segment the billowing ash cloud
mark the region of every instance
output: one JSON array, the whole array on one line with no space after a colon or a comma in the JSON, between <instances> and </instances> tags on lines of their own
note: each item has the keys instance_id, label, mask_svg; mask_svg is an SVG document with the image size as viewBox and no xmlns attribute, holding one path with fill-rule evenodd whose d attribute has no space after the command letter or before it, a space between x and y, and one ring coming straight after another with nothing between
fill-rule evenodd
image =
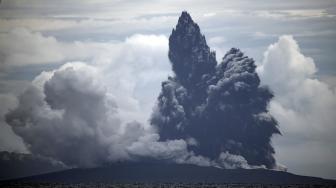
<instances>
[{"instance_id":1,"label":"billowing ash cloud","mask_svg":"<svg viewBox=\"0 0 336 188\"><path fill-rule=\"evenodd\" d=\"M254 60L244 55L239 49L233 48L226 53L221 63L217 64L215 54L207 46L205 38L200 32L199 26L194 22L188 13L183 12L169 39L169 56L175 76L162 83L162 90L158 98L157 106L151 117L151 124L157 127L162 141L174 139L184 139L192 141L188 148L197 154L216 160L232 161L226 168L244 167L250 165L259 166L263 165L270 169L275 167L274 151L270 140L273 134L280 134L276 121L267 110L267 105L273 96L268 88L260 86L260 80L255 70Z\"/></svg>"},{"instance_id":2,"label":"billowing ash cloud","mask_svg":"<svg viewBox=\"0 0 336 188\"><path fill-rule=\"evenodd\" d=\"M6 116L7 123L12 126L15 133L23 138L29 149L32 153L55 158L69 165L89 166L106 161L107 157L112 150L118 150L117 146L131 141L136 136L128 136L118 132L121 126L119 120L115 115L117 107L111 96L107 95L99 80L94 68L83 64L70 64L64 66L52 73L45 73L36 78L34 82L19 98L19 103L18 107ZM113 139L124 142L110 146L109 144ZM143 131L139 128L139 130L131 132L134 134L142 134ZM119 151L113 156L120 155L125 155L124 151ZM126 139L118 139L124 135ZM134 125L129 125L136 129L136 124Z\"/></svg>"}]
</instances>

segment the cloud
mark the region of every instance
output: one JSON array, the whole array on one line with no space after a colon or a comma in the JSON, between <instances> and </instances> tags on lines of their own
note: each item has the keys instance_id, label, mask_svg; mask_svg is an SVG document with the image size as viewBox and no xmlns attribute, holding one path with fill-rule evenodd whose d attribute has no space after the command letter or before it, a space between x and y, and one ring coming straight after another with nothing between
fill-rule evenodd
<instances>
[{"instance_id":1,"label":"cloud","mask_svg":"<svg viewBox=\"0 0 336 188\"><path fill-rule=\"evenodd\" d=\"M80 59L84 59L89 57L90 53L86 54L85 51L85 46L80 42L72 44L67 43L58 41L57 39L51 36L45 36L38 32L32 32L23 28L18 29L14 29L8 33L0 33L0 41L1 65L0 63L1 68L13 66L24 66L38 64L58 63L63 62L67 60Z\"/></svg>"},{"instance_id":2,"label":"cloud","mask_svg":"<svg viewBox=\"0 0 336 188\"><path fill-rule=\"evenodd\" d=\"M117 44L113 51L109 51L108 53L103 53L93 60L94 62L94 66L98 67L104 75L104 81L107 86L113 90L113 94L119 102L120 116L122 119L127 120L131 117L144 124L146 124L150 113L155 102L153 99L159 91L160 87L158 83L170 73L169 69L167 68L169 65L167 56L168 40L164 35L145 35L137 34L126 38L124 42Z\"/></svg>"},{"instance_id":3,"label":"cloud","mask_svg":"<svg viewBox=\"0 0 336 188\"><path fill-rule=\"evenodd\" d=\"M9 33L0 33L0 47L1 68L7 68L34 65L53 64L58 63L58 64L74 60L91 60L105 56L113 57L118 55L119 50L124 46L129 46L134 48L134 46L155 48L156 46L160 49L153 49L150 51L164 49L167 41L164 36L157 36L140 37L143 35L134 35L125 41L103 42L79 42L81 41L69 42L61 41L52 36L46 36L39 32L34 32L23 28L19 28L10 31ZM132 52L138 50L132 48ZM150 41L144 41L144 39L148 39Z\"/></svg>"},{"instance_id":4,"label":"cloud","mask_svg":"<svg viewBox=\"0 0 336 188\"><path fill-rule=\"evenodd\" d=\"M27 153L28 151L26 147L23 142L22 138L21 138L14 133L11 128L5 121L4 116L8 111L9 109L13 108L17 105L17 101L15 97L11 95L7 94L0 94L1 105L0 110L0 151L18 152L23 153Z\"/></svg>"},{"instance_id":5,"label":"cloud","mask_svg":"<svg viewBox=\"0 0 336 188\"><path fill-rule=\"evenodd\" d=\"M93 16L62 16L43 17L25 18L7 18L5 19L0 17L0 23L2 26L0 30L3 34L10 34L14 31L23 28L30 31L54 36L58 38L65 39L69 41L102 41L119 39L135 33L154 33L158 30L168 29L168 25L172 25L176 18L175 14L171 15L146 15L148 14L135 17L122 17L124 18L111 17L104 15L102 18Z\"/></svg>"},{"instance_id":6,"label":"cloud","mask_svg":"<svg viewBox=\"0 0 336 188\"><path fill-rule=\"evenodd\" d=\"M7 112L11 109L15 108L18 104L18 100L17 100L16 96L20 95L26 89L29 84L29 82L27 81L13 80L0 80L0 99L1 103L0 108L0 151L7 151L12 152L27 153L29 152L24 143L21 137L17 136L13 131L11 127L7 124L4 117Z\"/></svg>"},{"instance_id":7,"label":"cloud","mask_svg":"<svg viewBox=\"0 0 336 188\"><path fill-rule=\"evenodd\" d=\"M76 64L71 67L67 64L59 70L51 73L50 80L43 80L45 84L43 89L34 84L25 91L19 98L19 106L6 116L7 123L12 126L14 132L22 138L31 152L37 154L54 158L68 164L89 166L103 160L103 155L107 155L106 150L101 148L109 146L103 144L103 138L99 139L96 135L101 134L106 131L112 131L112 128L119 126L118 124L109 129L107 126L108 120L115 124L119 121L115 119L110 114L114 112L113 104L108 107L104 104L112 101L105 95L104 90L97 84L98 80L94 77L96 74L92 68L80 64Z\"/></svg>"},{"instance_id":8,"label":"cloud","mask_svg":"<svg viewBox=\"0 0 336 188\"><path fill-rule=\"evenodd\" d=\"M258 10L250 12L249 14L260 17L272 19L283 19L281 20L288 19L305 19L320 18L325 17L330 18L335 17L335 15L331 13L328 12L327 9L284 9L282 10L276 10L278 11L272 10Z\"/></svg>"},{"instance_id":9,"label":"cloud","mask_svg":"<svg viewBox=\"0 0 336 188\"><path fill-rule=\"evenodd\" d=\"M212 17L216 15L216 13L212 12L207 13L203 14L204 17Z\"/></svg>"},{"instance_id":10,"label":"cloud","mask_svg":"<svg viewBox=\"0 0 336 188\"><path fill-rule=\"evenodd\" d=\"M284 92L288 93L290 89L291 90L295 89L298 85L306 80L306 78L311 78L317 71L314 63L312 58L306 57L300 53L299 47L295 40L290 36L285 35L279 38L279 41L275 44L270 45L264 55L264 59L262 65L258 68L258 72L263 80L264 83L272 86L277 85L277 87L273 89L275 93ZM276 63L280 61L282 63ZM274 77L271 79L269 78Z\"/></svg>"},{"instance_id":11,"label":"cloud","mask_svg":"<svg viewBox=\"0 0 336 188\"><path fill-rule=\"evenodd\" d=\"M219 45L223 44L226 40L224 37L220 36L215 36L217 37L213 37L209 39L209 44L214 45Z\"/></svg>"},{"instance_id":12,"label":"cloud","mask_svg":"<svg viewBox=\"0 0 336 188\"><path fill-rule=\"evenodd\" d=\"M272 115L279 121L280 127L284 137L275 139L276 149L279 151L277 156L283 162L295 166L299 164L306 164L308 169L310 165L317 163L321 165L320 169L316 169L316 175L326 169L331 170L335 166L329 164L336 164L333 156L333 152L326 152L327 150L336 151L334 146L336 129L335 125L336 95L335 89L324 82L316 78L316 74L317 70L313 59L303 55L297 43L292 36L285 35L280 37L277 42L269 46L264 54L264 58L257 70L260 76L262 84L268 84L274 92L275 97L271 102L269 107ZM306 170L301 166L292 170L302 173L306 173L309 169ZM320 164L319 160L328 161L328 165ZM286 154L291 153L291 155Z\"/></svg>"},{"instance_id":13,"label":"cloud","mask_svg":"<svg viewBox=\"0 0 336 188\"><path fill-rule=\"evenodd\" d=\"M0 23L2 26L1 31L4 32L9 32L18 28L26 28L33 31L39 31L39 32L43 31L56 30L69 29L75 27L79 27L81 23L84 25L83 22L74 20L67 20L54 18L46 19L41 18L39 19L28 18L24 19L20 19L16 18L17 19L0 19ZM88 23L87 26L89 25Z\"/></svg>"}]
</instances>

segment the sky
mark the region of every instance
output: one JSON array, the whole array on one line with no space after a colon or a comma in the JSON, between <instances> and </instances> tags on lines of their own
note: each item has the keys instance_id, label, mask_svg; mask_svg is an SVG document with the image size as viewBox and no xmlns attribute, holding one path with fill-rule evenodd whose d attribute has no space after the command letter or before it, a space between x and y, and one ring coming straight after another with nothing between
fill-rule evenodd
<instances>
[{"instance_id":1,"label":"sky","mask_svg":"<svg viewBox=\"0 0 336 188\"><path fill-rule=\"evenodd\" d=\"M161 82L173 74L168 57L168 38L182 11L186 10L199 25L211 49L215 50L218 63L231 47L237 47L256 61L258 73L262 84L269 86L275 96L269 104L269 111L278 122L282 136L277 135L272 138L276 161L293 173L336 179L336 135L336 64L333 56L336 45L336 1L295 0L291 1L226 1L212 0L208 1L172 0L125 1L121 0L109 1L104 0L90 1L10 1L2 0L0 6L0 151L28 152L51 156L70 164L90 166L98 161L112 161L140 156L153 155L163 159L168 155L176 156L175 161L186 161L197 164L202 158L184 150L192 141L176 140L162 143L157 141L159 136L150 128L148 121L151 115L161 88ZM69 149L81 147L77 144L88 146L79 152L94 151L79 162L75 155L63 155ZM28 124L21 125L23 121ZM235 159L240 157L230 156ZM13 119L18 121L7 121Z\"/></svg>"}]
</instances>

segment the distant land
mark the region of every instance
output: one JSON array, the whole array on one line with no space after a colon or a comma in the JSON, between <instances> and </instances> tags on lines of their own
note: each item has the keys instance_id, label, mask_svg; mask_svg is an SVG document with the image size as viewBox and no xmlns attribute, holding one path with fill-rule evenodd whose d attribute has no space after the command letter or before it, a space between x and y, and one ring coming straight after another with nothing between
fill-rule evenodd
<instances>
[{"instance_id":1,"label":"distant land","mask_svg":"<svg viewBox=\"0 0 336 188\"><path fill-rule=\"evenodd\" d=\"M91 168L79 168L33 176L5 181L9 182L62 183L68 183L72 184L81 183L136 183L149 183L171 182L174 183L178 182L187 183L223 183L228 184L232 183L261 184L313 184L336 185L336 180L330 180L321 178L296 175L288 172L259 169L221 169L213 167L202 167L193 165L183 164L153 163L149 163L117 163L105 167Z\"/></svg>"}]
</instances>

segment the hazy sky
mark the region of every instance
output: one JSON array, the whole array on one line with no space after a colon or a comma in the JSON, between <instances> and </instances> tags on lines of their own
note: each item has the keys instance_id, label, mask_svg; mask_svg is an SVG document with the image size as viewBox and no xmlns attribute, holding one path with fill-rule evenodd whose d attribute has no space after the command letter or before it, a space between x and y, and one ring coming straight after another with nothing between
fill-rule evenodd
<instances>
[{"instance_id":1,"label":"hazy sky","mask_svg":"<svg viewBox=\"0 0 336 188\"><path fill-rule=\"evenodd\" d=\"M32 85L42 88L42 84L52 77L58 92L65 92L58 86L63 84L66 67L82 67L86 65L95 68L88 78L83 76L89 84L67 77L94 94L104 93L118 103L118 120L108 117L104 121L112 122L138 121L146 127L161 86L161 82L172 74L167 54L168 50L168 38L182 10L188 11L204 33L210 48L215 49L219 63L227 50L233 47L238 47L249 56L254 58L263 84L267 84L274 91L275 97L270 106L270 111L278 121L282 136L276 136L273 140L277 161L287 167L289 171L300 174L336 178L336 124L336 66L334 58L336 46L336 1L295 0L287 1L233 1L211 0L207 1L187 0L109 1L105 0L89 1L82 0L66 1L28 1L2 0L0 6L0 131L0 150L28 152L22 138L14 133L12 129L5 121L4 114L22 103L28 103L24 97L16 98ZM69 116L77 113L76 109L71 109ZM86 68L73 68L87 73ZM57 112L38 111L43 114Z\"/></svg>"}]
</instances>

